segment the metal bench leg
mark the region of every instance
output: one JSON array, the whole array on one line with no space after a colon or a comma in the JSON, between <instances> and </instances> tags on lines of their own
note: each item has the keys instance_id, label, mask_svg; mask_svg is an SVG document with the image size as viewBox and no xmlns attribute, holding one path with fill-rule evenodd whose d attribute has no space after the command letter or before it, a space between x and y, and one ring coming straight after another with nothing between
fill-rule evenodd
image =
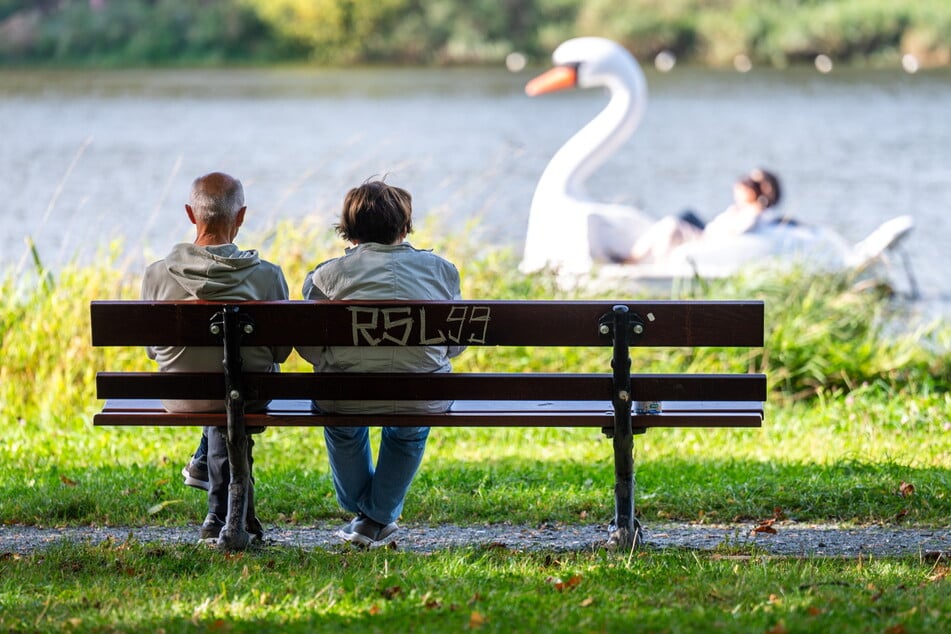
<instances>
[{"instance_id":1,"label":"metal bench leg","mask_svg":"<svg viewBox=\"0 0 951 634\"><path fill-rule=\"evenodd\" d=\"M633 435L631 420L632 400L630 392L630 368L631 364L629 350L631 332L640 332L643 328L639 321L630 315L626 306L615 306L611 314L601 320L600 327L603 334L613 331L614 342L612 363L613 377L613 397L614 420L613 441L615 476L615 516L609 527L608 549L628 550L640 546L643 540L641 527L634 515L634 490Z\"/></svg>"},{"instance_id":2,"label":"metal bench leg","mask_svg":"<svg viewBox=\"0 0 951 634\"><path fill-rule=\"evenodd\" d=\"M247 549L251 541L251 536L247 530L248 522L253 519L255 524L259 526L253 510L253 494L250 465L251 461L251 442L246 432L244 411L245 401L242 376L242 361L240 353L240 342L242 335L253 331L253 325L242 319L237 307L228 306L221 312L212 326L219 325L224 339L224 369L226 396L227 432L227 445L231 478L229 486L227 518L218 538L217 546L220 550L234 551Z\"/></svg>"}]
</instances>

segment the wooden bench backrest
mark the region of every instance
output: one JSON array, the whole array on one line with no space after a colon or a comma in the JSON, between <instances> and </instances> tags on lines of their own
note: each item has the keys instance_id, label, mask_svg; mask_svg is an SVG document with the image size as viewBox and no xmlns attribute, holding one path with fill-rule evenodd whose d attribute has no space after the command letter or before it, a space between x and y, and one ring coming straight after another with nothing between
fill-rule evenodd
<instances>
[{"instance_id":1,"label":"wooden bench backrest","mask_svg":"<svg viewBox=\"0 0 951 634\"><path fill-rule=\"evenodd\" d=\"M590 346L611 346L613 337L599 330L599 320L618 305L626 306L643 321L644 332L631 338L632 347L664 346L677 347L710 346L762 347L764 306L760 301L657 301L641 302L585 301L337 302L286 301L240 303L241 311L253 320L255 331L243 338L242 345L290 345L301 346L342 345ZM236 303L208 302L92 301L91 306L93 346L130 346L163 345L221 346L221 339L210 331L211 319L224 307Z\"/></svg>"},{"instance_id":2,"label":"wooden bench backrest","mask_svg":"<svg viewBox=\"0 0 951 634\"><path fill-rule=\"evenodd\" d=\"M463 344L471 346L611 346L614 340L598 326L619 302L542 301L436 302L288 302L241 302L240 310L254 321L253 332L242 338L242 345L404 345ZM568 367L564 373L500 374L410 374L374 375L369 390L367 379L360 374L246 373L244 381L250 400L322 398L328 400L547 400L610 401L613 387L611 374L572 373ZM700 302L661 301L624 303L643 325L643 333L631 337L631 346L762 346L763 334L763 306L762 302L711 301ZM216 314L235 303L197 302L95 301L91 305L93 345L101 346L188 345L221 346L221 337L209 328ZM629 393L666 401L720 401L763 402L766 398L766 380L762 374L723 375L633 374ZM224 393L224 378L216 373L99 372L96 379L99 398L215 399Z\"/></svg>"}]
</instances>

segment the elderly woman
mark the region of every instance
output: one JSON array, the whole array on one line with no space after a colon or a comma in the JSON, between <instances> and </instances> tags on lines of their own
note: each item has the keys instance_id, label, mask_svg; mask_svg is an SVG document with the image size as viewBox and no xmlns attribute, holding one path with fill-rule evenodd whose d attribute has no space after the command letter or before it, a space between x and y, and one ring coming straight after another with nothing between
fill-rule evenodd
<instances>
[{"instance_id":1,"label":"elderly woman","mask_svg":"<svg viewBox=\"0 0 951 634\"><path fill-rule=\"evenodd\" d=\"M373 180L347 192L337 233L351 244L343 256L322 263L307 275L302 291L304 299L359 300L461 300L459 273L453 264L427 250L416 249L405 239L412 230L411 196L406 190ZM342 508L357 515L337 532L343 540L367 547L380 545L393 538L407 491L421 462L429 432L429 427L384 427L376 466L372 460L367 427L325 427L325 436L337 499ZM304 347L297 350L319 372L451 372L450 358L460 354L464 346L440 346L418 347ZM314 406L326 412L365 414L447 411L451 401L317 401Z\"/></svg>"}]
</instances>

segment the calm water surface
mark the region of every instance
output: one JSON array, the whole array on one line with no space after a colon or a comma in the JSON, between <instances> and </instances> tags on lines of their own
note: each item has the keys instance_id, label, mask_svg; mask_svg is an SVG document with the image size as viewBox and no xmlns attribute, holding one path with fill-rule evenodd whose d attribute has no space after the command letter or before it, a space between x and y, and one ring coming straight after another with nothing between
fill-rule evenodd
<instances>
[{"instance_id":1,"label":"calm water surface","mask_svg":"<svg viewBox=\"0 0 951 634\"><path fill-rule=\"evenodd\" d=\"M249 207L247 229L262 230L280 219L315 215L332 223L346 189L378 173L413 191L417 216L437 215L452 230L476 218L482 240L521 248L533 189L551 154L604 104L604 95L590 90L528 98L521 89L532 74L491 70L379 70L333 71L285 69L275 70L88 72L0 72L0 268L28 270L25 238L31 236L47 264L90 259L105 245L119 238L133 265L164 253L172 242L189 238L183 206L192 177L215 169L230 172L244 180ZM679 68L668 74L649 73L649 111L634 138L591 182L591 191L605 200L635 204L658 216L690 207L709 217L729 204L732 180L755 165L771 167L783 177L786 193L785 210L808 222L829 224L850 240L859 240L882 221L897 214L912 213L918 225L906 244L919 286L930 301L951 298L947 246L951 233L951 74L846 71L823 75L808 71L713 72Z\"/></svg>"}]
</instances>

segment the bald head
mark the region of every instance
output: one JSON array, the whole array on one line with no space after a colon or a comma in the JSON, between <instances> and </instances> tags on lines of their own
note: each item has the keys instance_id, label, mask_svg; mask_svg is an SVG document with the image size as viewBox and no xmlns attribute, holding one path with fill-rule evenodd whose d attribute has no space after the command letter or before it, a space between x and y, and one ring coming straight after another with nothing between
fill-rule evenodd
<instances>
[{"instance_id":1,"label":"bald head","mask_svg":"<svg viewBox=\"0 0 951 634\"><path fill-rule=\"evenodd\" d=\"M200 177L193 182L189 199L189 206L197 222L213 225L224 224L232 224L236 221L239 212L245 205L243 189L240 181L226 174L218 172L213 172Z\"/></svg>"}]
</instances>

